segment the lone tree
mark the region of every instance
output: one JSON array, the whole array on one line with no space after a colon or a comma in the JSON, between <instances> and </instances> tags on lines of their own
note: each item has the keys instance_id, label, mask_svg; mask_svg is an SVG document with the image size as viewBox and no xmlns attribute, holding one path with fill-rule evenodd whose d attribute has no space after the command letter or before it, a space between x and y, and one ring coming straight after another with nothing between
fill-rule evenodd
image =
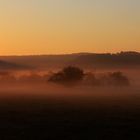
<instances>
[{"instance_id":1,"label":"lone tree","mask_svg":"<svg viewBox=\"0 0 140 140\"><path fill-rule=\"evenodd\" d=\"M69 83L74 83L82 80L84 76L84 71L81 69L77 67L69 66L67 67L66 67L61 71L59 71L59 72L52 75L49 80L51 82L66 84Z\"/></svg>"}]
</instances>

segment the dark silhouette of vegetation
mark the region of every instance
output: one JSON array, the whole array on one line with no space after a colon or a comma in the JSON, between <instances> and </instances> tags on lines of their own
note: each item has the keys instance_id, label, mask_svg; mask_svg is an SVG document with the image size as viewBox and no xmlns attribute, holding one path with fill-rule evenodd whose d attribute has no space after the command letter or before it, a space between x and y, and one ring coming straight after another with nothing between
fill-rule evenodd
<instances>
[{"instance_id":1,"label":"dark silhouette of vegetation","mask_svg":"<svg viewBox=\"0 0 140 140\"><path fill-rule=\"evenodd\" d=\"M24 83L38 83L42 84L47 82L46 81L64 85L76 85L79 83L80 85L89 86L128 86L130 85L130 82L127 76L126 76L121 72L100 73L96 73L96 74L92 72L85 72L81 69L77 67L69 66L67 67L66 67L56 73L50 72L51 73L42 74L38 72L36 72L30 71L29 73L25 73L19 76L16 75L16 73L7 71L0 71L0 83L5 83L10 82L15 83L13 82Z\"/></svg>"},{"instance_id":2,"label":"dark silhouette of vegetation","mask_svg":"<svg viewBox=\"0 0 140 140\"><path fill-rule=\"evenodd\" d=\"M81 81L83 85L90 86L129 86L130 84L129 80L122 72L118 72L106 73L102 75L102 74L95 75L94 73L88 73L84 74L84 71L77 67L67 66L69 67L64 68L63 70L58 72L51 75L48 81L51 82L62 84L74 83Z\"/></svg>"},{"instance_id":3,"label":"dark silhouette of vegetation","mask_svg":"<svg viewBox=\"0 0 140 140\"><path fill-rule=\"evenodd\" d=\"M115 73L110 73L109 76L109 84L119 86L126 86L130 85L129 79L124 75L123 74L122 72L113 72Z\"/></svg>"},{"instance_id":4,"label":"dark silhouette of vegetation","mask_svg":"<svg viewBox=\"0 0 140 140\"><path fill-rule=\"evenodd\" d=\"M84 71L77 67L69 66L67 67L66 67L61 71L52 75L49 80L50 82L63 83L63 84L66 83L74 83L82 80L84 76Z\"/></svg>"},{"instance_id":5,"label":"dark silhouette of vegetation","mask_svg":"<svg viewBox=\"0 0 140 140\"><path fill-rule=\"evenodd\" d=\"M130 84L130 82L128 78L121 72L114 72L110 73L100 74L97 76L93 74L87 74L84 80L85 80L84 83L85 84L91 86L91 85L94 86L129 86Z\"/></svg>"}]
</instances>

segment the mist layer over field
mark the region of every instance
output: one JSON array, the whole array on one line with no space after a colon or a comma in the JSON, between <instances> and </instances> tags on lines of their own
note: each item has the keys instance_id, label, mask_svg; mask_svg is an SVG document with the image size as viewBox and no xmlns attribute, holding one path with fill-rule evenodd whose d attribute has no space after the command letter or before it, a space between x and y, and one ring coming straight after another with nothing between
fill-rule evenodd
<instances>
[{"instance_id":1,"label":"mist layer over field","mask_svg":"<svg viewBox=\"0 0 140 140\"><path fill-rule=\"evenodd\" d=\"M33 72L29 71L11 72L1 72L0 75L1 75L0 82L0 100L17 100L17 101L21 99L38 100L53 102L57 101L67 103L65 104L71 105L76 104L76 105L92 107L98 106L99 107L111 106L115 105L119 107L119 106L132 107L138 107L139 102L140 98L140 78L138 74L139 71L127 70L122 70L124 74L128 77L130 84L129 86L123 86L109 85L110 83L106 85L93 85L95 84L90 85L89 82L89 78L87 81L76 83L77 84L67 86L62 84L54 83L48 81L49 76L48 72L44 73L40 71ZM108 73L105 71L96 72L96 75L102 75Z\"/></svg>"},{"instance_id":2,"label":"mist layer over field","mask_svg":"<svg viewBox=\"0 0 140 140\"><path fill-rule=\"evenodd\" d=\"M40 71L34 72L13 71L8 74L2 72L1 75L5 75L0 81L0 122L1 124L0 129L4 132L0 134L0 139L28 139L26 138L34 139L65 139L70 140L77 139L81 140L82 139L120 139L137 138L139 135L139 130L140 126L139 122L140 114L140 91L139 84L140 79L138 75L139 71L137 70L120 70L127 76L130 81L130 86L116 86L106 85L94 86L79 82L79 84L67 86L60 84L49 82L48 79L49 72ZM101 75L111 71L109 70L107 71L96 71L96 75ZM36 75L40 75L39 77Z\"/></svg>"}]
</instances>

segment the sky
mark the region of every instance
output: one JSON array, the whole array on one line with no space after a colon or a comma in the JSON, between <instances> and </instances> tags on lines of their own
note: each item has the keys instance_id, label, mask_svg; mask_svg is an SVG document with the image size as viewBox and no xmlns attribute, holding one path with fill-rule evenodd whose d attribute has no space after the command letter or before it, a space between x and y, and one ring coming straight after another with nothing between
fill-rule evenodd
<instances>
[{"instance_id":1,"label":"sky","mask_svg":"<svg viewBox=\"0 0 140 140\"><path fill-rule=\"evenodd\" d=\"M140 51L140 0L0 0L0 55L20 55L33 54L60 54L82 52L93 52L102 53L107 52L132 51Z\"/></svg>"}]
</instances>

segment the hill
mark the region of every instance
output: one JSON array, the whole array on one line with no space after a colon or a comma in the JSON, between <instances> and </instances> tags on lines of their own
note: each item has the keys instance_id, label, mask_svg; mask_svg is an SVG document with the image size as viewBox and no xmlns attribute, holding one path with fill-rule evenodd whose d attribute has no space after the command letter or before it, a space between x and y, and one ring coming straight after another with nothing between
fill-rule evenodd
<instances>
[{"instance_id":1,"label":"hill","mask_svg":"<svg viewBox=\"0 0 140 140\"><path fill-rule=\"evenodd\" d=\"M63 67L67 65L74 65L86 68L107 69L105 68L133 68L140 67L140 53L138 52L122 52L118 53L113 53L115 54L107 53L100 54L94 53L80 53L61 55L42 55L24 56L1 56L0 59L11 63L0 64L8 67L16 67L15 65L13 66L13 63L15 63L19 65L24 65L38 69L48 69L59 68Z\"/></svg>"},{"instance_id":2,"label":"hill","mask_svg":"<svg viewBox=\"0 0 140 140\"><path fill-rule=\"evenodd\" d=\"M17 70L25 68L24 66L20 65L14 63L1 60L0 61L0 70Z\"/></svg>"}]
</instances>

